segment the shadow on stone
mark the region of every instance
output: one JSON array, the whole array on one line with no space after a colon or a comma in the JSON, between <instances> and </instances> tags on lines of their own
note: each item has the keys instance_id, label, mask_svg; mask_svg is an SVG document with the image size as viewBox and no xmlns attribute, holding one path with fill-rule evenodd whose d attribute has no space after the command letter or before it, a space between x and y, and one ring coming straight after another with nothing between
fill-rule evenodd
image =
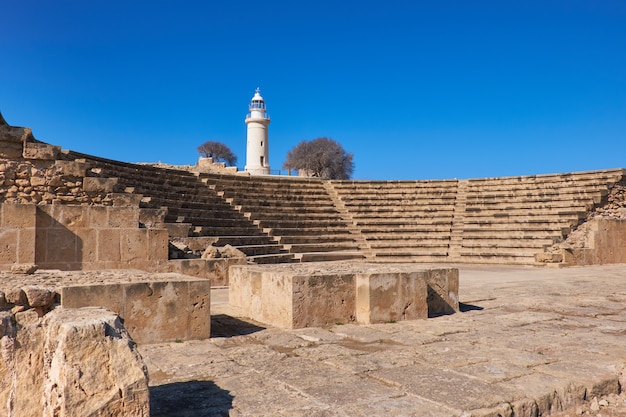
<instances>
[{"instance_id":1,"label":"shadow on stone","mask_svg":"<svg viewBox=\"0 0 626 417\"><path fill-rule=\"evenodd\" d=\"M209 416L228 416L232 406L233 397L230 392L221 388L211 381L194 381L181 382L166 384L158 386L150 387L150 417L186 417Z\"/></svg>"},{"instance_id":2,"label":"shadow on stone","mask_svg":"<svg viewBox=\"0 0 626 417\"><path fill-rule=\"evenodd\" d=\"M428 285L428 294L427 298L428 312L428 317L431 318L454 314L456 312L455 308L448 303L431 285Z\"/></svg>"},{"instance_id":3,"label":"shadow on stone","mask_svg":"<svg viewBox=\"0 0 626 417\"><path fill-rule=\"evenodd\" d=\"M462 303L460 301L459 306L460 312L479 311L483 310L484 308L482 307L470 304Z\"/></svg>"},{"instance_id":4,"label":"shadow on stone","mask_svg":"<svg viewBox=\"0 0 626 417\"><path fill-rule=\"evenodd\" d=\"M255 324L224 314L211 315L211 338L228 337L238 336L251 334L265 329L265 327L261 327Z\"/></svg>"}]
</instances>

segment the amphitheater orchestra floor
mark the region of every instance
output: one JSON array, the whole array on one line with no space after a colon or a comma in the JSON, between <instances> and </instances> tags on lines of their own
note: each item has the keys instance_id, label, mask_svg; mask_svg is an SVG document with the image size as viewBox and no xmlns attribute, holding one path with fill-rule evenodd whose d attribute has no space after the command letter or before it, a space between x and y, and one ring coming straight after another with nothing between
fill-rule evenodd
<instances>
[{"instance_id":1,"label":"amphitheater orchestra floor","mask_svg":"<svg viewBox=\"0 0 626 417\"><path fill-rule=\"evenodd\" d=\"M428 319L371 325L336 324L328 327L285 331L264 326L241 317L228 304L227 288L212 291L212 336L210 340L139 346L150 373L152 416L419 416L504 416L567 415L626 416L626 396L618 394L626 384L626 264L558 269L500 266L460 266L460 298L463 312Z\"/></svg>"}]
</instances>

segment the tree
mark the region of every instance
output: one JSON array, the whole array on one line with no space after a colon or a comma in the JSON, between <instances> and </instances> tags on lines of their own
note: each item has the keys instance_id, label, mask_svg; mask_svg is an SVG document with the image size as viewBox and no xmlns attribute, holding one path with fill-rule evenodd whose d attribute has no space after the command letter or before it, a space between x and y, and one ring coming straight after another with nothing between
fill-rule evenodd
<instances>
[{"instance_id":1,"label":"tree","mask_svg":"<svg viewBox=\"0 0 626 417\"><path fill-rule=\"evenodd\" d=\"M306 172L312 176L327 179L350 179L354 169L353 157L353 153L347 153L339 143L330 138L323 137L309 141L303 140L288 152L285 163L283 165L283 169L293 169Z\"/></svg>"},{"instance_id":2,"label":"tree","mask_svg":"<svg viewBox=\"0 0 626 417\"><path fill-rule=\"evenodd\" d=\"M228 146L220 142L212 141L208 141L200 145L197 149L198 153L204 157L209 157L213 158L213 161L216 162L222 161L226 163L231 166L235 165L237 161L237 156L232 152Z\"/></svg>"}]
</instances>

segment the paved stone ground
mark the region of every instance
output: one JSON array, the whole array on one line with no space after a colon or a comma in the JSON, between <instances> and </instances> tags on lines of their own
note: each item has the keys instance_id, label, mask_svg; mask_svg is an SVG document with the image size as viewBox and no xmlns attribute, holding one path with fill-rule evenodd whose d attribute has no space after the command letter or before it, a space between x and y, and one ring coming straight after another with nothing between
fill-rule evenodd
<instances>
[{"instance_id":1,"label":"paved stone ground","mask_svg":"<svg viewBox=\"0 0 626 417\"><path fill-rule=\"evenodd\" d=\"M311 328L286 331L262 326L240 317L227 303L227 290L215 290L212 295L212 340L140 346L150 373L152 416L422 416L534 416L551 414L561 416L591 415L607 417L626 416L626 396L620 393L626 377L626 265L559 269L494 266L460 266L460 298L463 312L429 319L372 325L339 324L323 328Z\"/></svg>"}]
</instances>

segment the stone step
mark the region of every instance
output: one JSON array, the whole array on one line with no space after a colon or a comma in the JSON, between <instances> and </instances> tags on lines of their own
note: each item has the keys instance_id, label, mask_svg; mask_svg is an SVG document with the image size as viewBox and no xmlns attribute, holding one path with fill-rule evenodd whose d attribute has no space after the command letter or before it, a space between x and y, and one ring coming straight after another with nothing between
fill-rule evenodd
<instances>
[{"instance_id":1,"label":"stone step","mask_svg":"<svg viewBox=\"0 0 626 417\"><path fill-rule=\"evenodd\" d=\"M296 259L297 259L301 262L328 262L332 261L355 260L362 260L366 257L362 252L356 251L336 251L334 252L312 252L295 254Z\"/></svg>"},{"instance_id":2,"label":"stone step","mask_svg":"<svg viewBox=\"0 0 626 417\"><path fill-rule=\"evenodd\" d=\"M318 242L311 241L310 243L298 244L288 244L282 245L285 249L292 253L319 252L341 251L352 250L358 250L358 246L353 242Z\"/></svg>"},{"instance_id":3,"label":"stone step","mask_svg":"<svg viewBox=\"0 0 626 417\"><path fill-rule=\"evenodd\" d=\"M250 225L252 225L250 221L242 217L238 219L236 218L202 217L180 216L174 216L167 214L165 220L169 223L190 223L195 226L216 227L244 227Z\"/></svg>"},{"instance_id":4,"label":"stone step","mask_svg":"<svg viewBox=\"0 0 626 417\"><path fill-rule=\"evenodd\" d=\"M449 238L444 240L436 241L371 241L369 242L371 249L377 251L383 249L391 249L396 248L400 250L418 249L422 248L426 250L438 250L443 248L446 252L449 245Z\"/></svg>"},{"instance_id":5,"label":"stone step","mask_svg":"<svg viewBox=\"0 0 626 417\"><path fill-rule=\"evenodd\" d=\"M270 222L285 220L294 221L316 221L314 222L323 221L343 221L339 213L335 212L334 213L326 212L322 213L316 212L292 212L288 210L282 211L254 212L249 212L246 210L251 219Z\"/></svg>"},{"instance_id":6,"label":"stone step","mask_svg":"<svg viewBox=\"0 0 626 417\"><path fill-rule=\"evenodd\" d=\"M280 253L278 254L272 254L251 256L247 257L248 262L259 264L275 264L282 263L299 262L299 260L295 258L294 254L288 253Z\"/></svg>"},{"instance_id":7,"label":"stone step","mask_svg":"<svg viewBox=\"0 0 626 417\"><path fill-rule=\"evenodd\" d=\"M355 242L355 236L351 233L344 233L346 234L334 235L319 235L315 237L315 242L321 243L324 242L332 243L337 242ZM279 236L276 238L280 244L301 244L306 243L311 241L311 237L307 235L302 236Z\"/></svg>"},{"instance_id":8,"label":"stone step","mask_svg":"<svg viewBox=\"0 0 626 417\"><path fill-rule=\"evenodd\" d=\"M419 260L425 262L436 262L445 261L448 254L447 250L438 251L436 250L407 250L396 249L392 250L374 250L375 259L395 262L403 261L407 261L411 260L414 261Z\"/></svg>"},{"instance_id":9,"label":"stone step","mask_svg":"<svg viewBox=\"0 0 626 417\"><path fill-rule=\"evenodd\" d=\"M400 235L413 234L438 233L443 233L450 234L450 225L440 224L436 224L434 225L402 225L394 228L378 226L380 227L373 226L361 227L361 234L396 234Z\"/></svg>"},{"instance_id":10,"label":"stone step","mask_svg":"<svg viewBox=\"0 0 626 417\"><path fill-rule=\"evenodd\" d=\"M275 254L288 253L281 245L275 244L253 245L230 245L246 254L246 256L268 255Z\"/></svg>"},{"instance_id":11,"label":"stone step","mask_svg":"<svg viewBox=\"0 0 626 417\"><path fill-rule=\"evenodd\" d=\"M482 237L463 237L461 245L469 247L473 246L480 247L532 247L541 248L555 244L562 240L560 237L548 237L526 236L513 237L513 238L505 236L486 236Z\"/></svg>"},{"instance_id":12,"label":"stone step","mask_svg":"<svg viewBox=\"0 0 626 417\"><path fill-rule=\"evenodd\" d=\"M187 237L191 235L192 231L192 224L188 223L165 223L164 225L168 232L168 237Z\"/></svg>"},{"instance_id":13,"label":"stone step","mask_svg":"<svg viewBox=\"0 0 626 417\"><path fill-rule=\"evenodd\" d=\"M221 227L213 226L215 227L201 226L193 226L192 231L192 236L217 236L221 237L232 236L266 236L261 230L254 226L246 227Z\"/></svg>"},{"instance_id":14,"label":"stone step","mask_svg":"<svg viewBox=\"0 0 626 417\"><path fill-rule=\"evenodd\" d=\"M341 219L311 219L309 218L293 219L288 218L286 219L258 220L256 221L261 228L299 228L322 227L326 228L333 227L346 227L345 222Z\"/></svg>"},{"instance_id":15,"label":"stone step","mask_svg":"<svg viewBox=\"0 0 626 417\"><path fill-rule=\"evenodd\" d=\"M421 218L397 218L387 219L383 218L375 219L361 219L359 218L355 220L356 225L366 227L373 226L377 226L393 228L403 228L413 226L418 226L422 225L427 226L447 226L449 229L452 223L452 217L437 219Z\"/></svg>"},{"instance_id":16,"label":"stone step","mask_svg":"<svg viewBox=\"0 0 626 417\"><path fill-rule=\"evenodd\" d=\"M570 233L571 227L554 228L550 230L540 227L535 227L529 226L521 228L519 225L514 228L501 228L497 229L491 228L476 228L466 227L463 231L463 240L490 238L506 239L527 238L531 236L538 238L561 238Z\"/></svg>"},{"instance_id":17,"label":"stone step","mask_svg":"<svg viewBox=\"0 0 626 417\"><path fill-rule=\"evenodd\" d=\"M350 234L350 231L345 227L321 227L316 227L275 227L264 229L270 236L308 236L331 235L339 235Z\"/></svg>"},{"instance_id":18,"label":"stone step","mask_svg":"<svg viewBox=\"0 0 626 417\"><path fill-rule=\"evenodd\" d=\"M539 252L543 252L544 248L530 247L525 247L518 245L507 246L472 244L464 241L460 249L461 255L466 255L476 253L480 255L486 253L495 254L493 255L502 254L510 257L512 253L516 256L523 256L520 254L526 254L525 256L533 255Z\"/></svg>"},{"instance_id":19,"label":"stone step","mask_svg":"<svg viewBox=\"0 0 626 417\"><path fill-rule=\"evenodd\" d=\"M265 235L258 235L254 236L224 236L208 237L206 238L216 239L216 246L224 246L228 244L232 246L260 245L273 244L280 243L273 238Z\"/></svg>"},{"instance_id":20,"label":"stone step","mask_svg":"<svg viewBox=\"0 0 626 417\"><path fill-rule=\"evenodd\" d=\"M419 240L420 241L430 241L437 242L443 239L449 240L450 233L449 229L444 231L420 233L412 233L396 232L394 231L386 233L368 234L366 237L367 241L372 243L380 241L382 242L390 240L399 242Z\"/></svg>"}]
</instances>

